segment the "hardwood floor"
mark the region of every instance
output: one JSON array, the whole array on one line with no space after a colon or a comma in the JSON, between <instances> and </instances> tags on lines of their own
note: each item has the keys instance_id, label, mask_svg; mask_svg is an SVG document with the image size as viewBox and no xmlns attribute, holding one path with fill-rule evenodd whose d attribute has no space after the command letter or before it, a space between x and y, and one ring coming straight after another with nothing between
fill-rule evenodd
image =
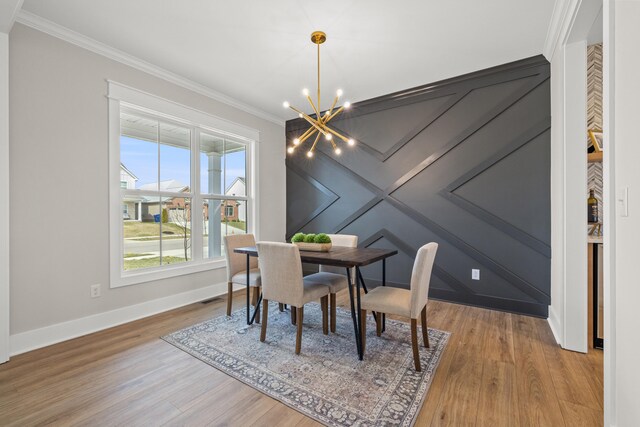
<instances>
[{"instance_id":1,"label":"hardwood floor","mask_svg":"<svg viewBox=\"0 0 640 427\"><path fill-rule=\"evenodd\" d=\"M221 298L207 304L199 303L15 357L0 367L0 425L175 425L310 426L318 423L209 366L159 339L163 335L209 318L225 314L226 300ZM428 307L428 326L453 332L415 426L597 426L603 423L603 378L602 351L592 351L587 355L561 350L556 344L545 320L430 300ZM234 307L243 306L244 292L235 294ZM347 293L338 294L338 304L347 307Z\"/></svg>"}]
</instances>

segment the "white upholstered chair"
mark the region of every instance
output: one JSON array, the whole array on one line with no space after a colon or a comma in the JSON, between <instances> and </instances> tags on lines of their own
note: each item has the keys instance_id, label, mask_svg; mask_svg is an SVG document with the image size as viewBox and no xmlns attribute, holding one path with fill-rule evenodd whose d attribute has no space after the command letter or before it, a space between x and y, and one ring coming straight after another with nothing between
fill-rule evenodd
<instances>
[{"instance_id":1,"label":"white upholstered chair","mask_svg":"<svg viewBox=\"0 0 640 427\"><path fill-rule=\"evenodd\" d=\"M256 244L253 234L239 234L224 236L224 243L228 285L227 304L227 315L230 316L232 309L232 302L233 284L238 284L246 286L246 255L233 252L235 248L255 246ZM253 289L252 298L252 304L256 307L259 290L261 285L261 275L258 266L258 259L255 257L250 257L250 285ZM260 320L257 314L256 319Z\"/></svg>"},{"instance_id":2,"label":"white upholstered chair","mask_svg":"<svg viewBox=\"0 0 640 427\"><path fill-rule=\"evenodd\" d=\"M339 291L348 287L348 282L345 275L345 268L340 267L320 265L319 269L320 273L329 273L334 275L342 276L340 277L325 275L325 278L328 282L330 289L330 329L334 334L336 330L336 295ZM332 242L332 246L339 246L356 248L358 243L358 235L334 234L328 234ZM355 274L355 268L351 268L351 274L352 280L356 281Z\"/></svg>"},{"instance_id":3,"label":"white upholstered chair","mask_svg":"<svg viewBox=\"0 0 640 427\"><path fill-rule=\"evenodd\" d=\"M418 348L417 329L417 319L421 315L424 346L429 347L426 306L428 299L428 292L432 269L438 246L434 241L421 247L417 253L413 268L409 290L390 287L377 287L361 298L361 315L362 321L361 326L362 344L363 354L365 347L366 323L366 312L370 311L378 313L393 314L411 319L411 336L415 371L421 371ZM378 314L376 323L377 335L381 335L381 316Z\"/></svg>"},{"instance_id":4,"label":"white upholstered chair","mask_svg":"<svg viewBox=\"0 0 640 427\"><path fill-rule=\"evenodd\" d=\"M328 335L328 302L329 288L316 273L303 278L302 265L298 247L294 244L271 242L259 242L257 246L261 269L262 279L263 305L262 310L262 324L260 341L265 342L268 314L268 301L274 301L290 305L292 312L296 311L295 322L297 329L295 353L300 354L304 308L305 304L314 300L321 299L323 332Z\"/></svg>"}]
</instances>

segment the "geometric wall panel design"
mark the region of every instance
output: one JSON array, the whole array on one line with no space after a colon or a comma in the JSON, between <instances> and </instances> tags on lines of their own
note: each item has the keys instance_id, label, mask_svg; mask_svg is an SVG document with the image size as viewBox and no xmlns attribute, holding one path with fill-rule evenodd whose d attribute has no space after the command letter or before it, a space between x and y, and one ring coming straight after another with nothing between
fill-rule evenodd
<instances>
[{"instance_id":1,"label":"geometric wall panel design","mask_svg":"<svg viewBox=\"0 0 640 427\"><path fill-rule=\"evenodd\" d=\"M357 234L361 246L394 248L399 254L387 260L387 282L392 286L407 287L415 254L420 246L433 240L440 244L429 293L433 298L546 317L550 298L550 107L549 64L541 55L466 75L354 104L349 114L342 117L334 126L359 141L355 147L344 147L342 156L336 156L325 144L319 145L316 156L310 161L301 149L287 158L287 239L298 231ZM286 122L286 137L288 142L306 129L305 122L297 119ZM374 285L380 280L380 265L373 265L363 269L365 279ZM472 268L481 269L481 281L470 280Z\"/></svg>"}]
</instances>

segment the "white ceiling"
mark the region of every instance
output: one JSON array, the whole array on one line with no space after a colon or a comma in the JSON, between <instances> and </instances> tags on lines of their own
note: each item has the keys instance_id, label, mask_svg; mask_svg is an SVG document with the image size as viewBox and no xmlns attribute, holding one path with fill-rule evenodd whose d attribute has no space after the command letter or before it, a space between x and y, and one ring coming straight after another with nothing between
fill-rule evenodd
<instances>
[{"instance_id":1,"label":"white ceiling","mask_svg":"<svg viewBox=\"0 0 640 427\"><path fill-rule=\"evenodd\" d=\"M339 87L345 91L344 99L355 102L535 55L542 53L555 0L411 0L399 1L377 0L325 0L320 2L288 0L244 1L185 0L179 1L134 0L24 0L23 9L269 113L288 119L296 116L281 106L284 99L309 111L300 90L307 86L313 93L316 85L316 52L309 35L314 30L326 31L328 39L321 49L323 108L328 108L329 98Z\"/></svg>"}]
</instances>

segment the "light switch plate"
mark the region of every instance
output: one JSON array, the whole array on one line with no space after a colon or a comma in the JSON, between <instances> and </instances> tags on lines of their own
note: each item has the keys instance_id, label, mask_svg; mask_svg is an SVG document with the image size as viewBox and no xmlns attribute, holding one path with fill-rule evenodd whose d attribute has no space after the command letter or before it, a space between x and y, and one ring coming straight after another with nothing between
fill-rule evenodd
<instances>
[{"instance_id":1,"label":"light switch plate","mask_svg":"<svg viewBox=\"0 0 640 427\"><path fill-rule=\"evenodd\" d=\"M472 280L480 280L480 270L478 269L472 269Z\"/></svg>"}]
</instances>

